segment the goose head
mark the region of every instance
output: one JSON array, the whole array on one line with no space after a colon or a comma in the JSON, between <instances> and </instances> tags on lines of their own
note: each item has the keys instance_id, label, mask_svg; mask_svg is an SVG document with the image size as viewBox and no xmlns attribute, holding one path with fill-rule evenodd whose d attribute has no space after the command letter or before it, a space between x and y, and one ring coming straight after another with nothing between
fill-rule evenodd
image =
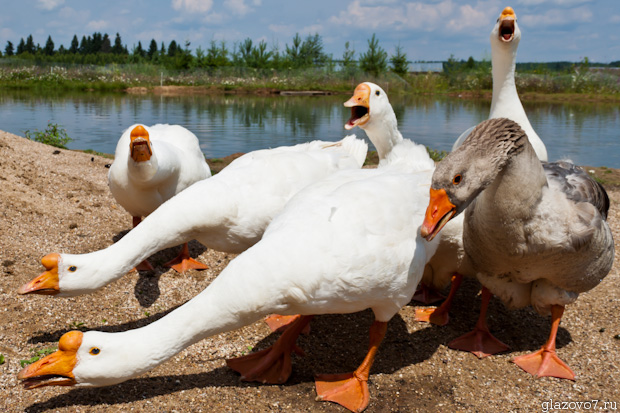
<instances>
[{"instance_id":1,"label":"goose head","mask_svg":"<svg viewBox=\"0 0 620 413\"><path fill-rule=\"evenodd\" d=\"M70 331L60 338L57 351L24 368L18 373L18 378L26 390L47 386L66 386L99 387L119 383L142 372L138 365L142 363L148 364L137 353L127 341L126 333L107 333L95 331L84 332L78 331Z\"/></svg>"},{"instance_id":2,"label":"goose head","mask_svg":"<svg viewBox=\"0 0 620 413\"><path fill-rule=\"evenodd\" d=\"M345 125L345 129L349 130L357 126L364 130L377 150L380 159L384 159L394 146L403 140L402 136L398 130L397 121L394 111L384 90L379 86L370 82L365 82L358 85L354 90L354 94L343 106L351 108L351 117Z\"/></svg>"},{"instance_id":3,"label":"goose head","mask_svg":"<svg viewBox=\"0 0 620 413\"><path fill-rule=\"evenodd\" d=\"M525 133L516 122L505 118L495 118L480 123L457 150L449 154L437 165L433 175L430 192L430 199L421 229L421 235L430 242L450 220L465 210L478 195L494 181L504 168L510 158L523 151L527 141L527 137Z\"/></svg>"},{"instance_id":4,"label":"goose head","mask_svg":"<svg viewBox=\"0 0 620 413\"><path fill-rule=\"evenodd\" d=\"M41 262L45 268L44 272L19 288L18 293L22 295L30 294L49 295L64 297L69 297L94 292L109 282L110 277L119 272L125 271L125 268L116 268L117 264L105 259L99 252L78 255L51 253L42 258Z\"/></svg>"},{"instance_id":5,"label":"goose head","mask_svg":"<svg viewBox=\"0 0 620 413\"><path fill-rule=\"evenodd\" d=\"M148 131L141 125L136 125L132 130L130 134L130 155L132 159L136 162L142 162L149 161L153 153Z\"/></svg>"},{"instance_id":6,"label":"goose head","mask_svg":"<svg viewBox=\"0 0 620 413\"><path fill-rule=\"evenodd\" d=\"M514 10L510 7L506 7L499 16L490 36L492 46L504 45L500 47L507 47L512 49L516 49L521 37L521 33L517 23L517 18Z\"/></svg>"},{"instance_id":7,"label":"goose head","mask_svg":"<svg viewBox=\"0 0 620 413\"><path fill-rule=\"evenodd\" d=\"M344 103L344 107L351 107L351 117L345 125L345 129L349 130L357 126L365 129L372 126L376 119L378 123L381 119L389 117L395 117L393 110L390 104L386 92L379 86L370 82L365 82L358 85L354 90L354 94L349 100Z\"/></svg>"}]
</instances>

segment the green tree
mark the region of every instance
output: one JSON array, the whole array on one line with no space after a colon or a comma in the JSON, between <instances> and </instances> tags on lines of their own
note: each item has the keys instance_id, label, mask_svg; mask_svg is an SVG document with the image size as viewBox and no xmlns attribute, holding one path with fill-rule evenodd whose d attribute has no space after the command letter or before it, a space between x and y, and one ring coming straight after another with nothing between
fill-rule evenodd
<instances>
[{"instance_id":1,"label":"green tree","mask_svg":"<svg viewBox=\"0 0 620 413\"><path fill-rule=\"evenodd\" d=\"M74 35L71 42L69 50L70 53L78 53L79 46L79 42L77 36L78 35Z\"/></svg>"},{"instance_id":2,"label":"green tree","mask_svg":"<svg viewBox=\"0 0 620 413\"><path fill-rule=\"evenodd\" d=\"M210 67L218 67L230 65L230 61L228 59L228 51L224 41L220 42L219 47L215 40L211 40L209 49L207 50L205 58L205 64Z\"/></svg>"},{"instance_id":3,"label":"green tree","mask_svg":"<svg viewBox=\"0 0 620 413\"><path fill-rule=\"evenodd\" d=\"M83 35L78 49L78 53L82 55L87 55L89 52L89 40Z\"/></svg>"},{"instance_id":4,"label":"green tree","mask_svg":"<svg viewBox=\"0 0 620 413\"><path fill-rule=\"evenodd\" d=\"M390 57L391 69L392 71L400 76L404 76L408 73L409 65L406 54L402 49L400 43L396 46L395 53Z\"/></svg>"},{"instance_id":5,"label":"green tree","mask_svg":"<svg viewBox=\"0 0 620 413\"><path fill-rule=\"evenodd\" d=\"M52 40L51 35L49 35L44 48L43 51L45 55L52 56L54 53L54 43Z\"/></svg>"},{"instance_id":6,"label":"green tree","mask_svg":"<svg viewBox=\"0 0 620 413\"><path fill-rule=\"evenodd\" d=\"M107 33L103 35L103 36L100 49L100 52L105 53L111 53L112 49L111 42L108 34Z\"/></svg>"},{"instance_id":7,"label":"green tree","mask_svg":"<svg viewBox=\"0 0 620 413\"><path fill-rule=\"evenodd\" d=\"M387 71L387 53L383 48L379 46L379 42L374 33L373 32L372 38L368 40L368 50L360 56L359 63L361 69L377 78L381 74Z\"/></svg>"},{"instance_id":8,"label":"green tree","mask_svg":"<svg viewBox=\"0 0 620 413\"><path fill-rule=\"evenodd\" d=\"M172 40L169 45L168 48L168 56L170 57L174 57L176 54L179 48L176 41L174 40Z\"/></svg>"},{"instance_id":9,"label":"green tree","mask_svg":"<svg viewBox=\"0 0 620 413\"><path fill-rule=\"evenodd\" d=\"M153 60L158 50L157 41L156 43L155 39L152 39L150 43L148 51L147 50L147 55L150 60Z\"/></svg>"},{"instance_id":10,"label":"green tree","mask_svg":"<svg viewBox=\"0 0 620 413\"><path fill-rule=\"evenodd\" d=\"M14 47L12 42L11 41L7 41L7 45L5 47L5 54L8 56L13 56L14 54Z\"/></svg>"},{"instance_id":11,"label":"green tree","mask_svg":"<svg viewBox=\"0 0 620 413\"><path fill-rule=\"evenodd\" d=\"M137 45L134 49L132 53L133 56L144 57L146 56L146 53L143 48L141 44L141 41L139 41Z\"/></svg>"},{"instance_id":12,"label":"green tree","mask_svg":"<svg viewBox=\"0 0 620 413\"><path fill-rule=\"evenodd\" d=\"M111 50L113 54L117 54L118 55L122 54L126 54L126 49L123 47L121 38L119 34L120 33L116 33L116 36Z\"/></svg>"},{"instance_id":13,"label":"green tree","mask_svg":"<svg viewBox=\"0 0 620 413\"><path fill-rule=\"evenodd\" d=\"M24 51L33 54L35 54L36 50L33 40L33 39L32 35L29 35L26 41Z\"/></svg>"},{"instance_id":14,"label":"green tree","mask_svg":"<svg viewBox=\"0 0 620 413\"><path fill-rule=\"evenodd\" d=\"M296 33L291 46L286 45L286 57L292 67L299 68L324 65L327 61L327 56L323 51L323 46L321 37L317 33L313 35L308 35L306 39L302 41L298 33Z\"/></svg>"},{"instance_id":15,"label":"green tree","mask_svg":"<svg viewBox=\"0 0 620 413\"><path fill-rule=\"evenodd\" d=\"M24 53L25 49L25 42L23 38L21 38L19 43L18 44L16 52L17 55Z\"/></svg>"},{"instance_id":16,"label":"green tree","mask_svg":"<svg viewBox=\"0 0 620 413\"><path fill-rule=\"evenodd\" d=\"M342 66L344 71L349 75L353 73L357 67L357 63L355 60L355 50L350 48L350 43L347 41L345 44L345 48L342 59Z\"/></svg>"}]
</instances>

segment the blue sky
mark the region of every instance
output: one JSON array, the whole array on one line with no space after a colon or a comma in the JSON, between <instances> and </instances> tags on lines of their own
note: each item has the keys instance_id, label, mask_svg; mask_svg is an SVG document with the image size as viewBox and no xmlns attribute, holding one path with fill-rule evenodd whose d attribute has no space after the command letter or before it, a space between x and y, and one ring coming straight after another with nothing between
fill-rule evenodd
<instances>
[{"instance_id":1,"label":"blue sky","mask_svg":"<svg viewBox=\"0 0 620 413\"><path fill-rule=\"evenodd\" d=\"M255 41L265 40L271 47L277 44L282 51L298 31L303 37L316 32L323 38L325 51L337 58L342 56L345 42L349 40L357 55L367 49L367 41L375 32L382 47L391 54L399 42L410 60L445 60L452 55L459 59L471 56L478 60L490 57L489 34L501 10L506 6L514 7L522 33L517 60L521 62L579 61L586 57L592 61L607 62L620 60L620 0L518 0L509 2L492 0L471 1L443 0L313 0L309 1L287 0L114 0L26 0L18 1L0 0L0 51L4 49L9 39L16 46L20 39L32 34L35 42L43 47L49 34L57 47L62 44L68 47L74 34L80 39L95 32L108 33L113 40L117 31L130 50L140 41L145 49L153 38L161 45L162 41L167 45L173 39L182 44L188 39L193 50L200 46L205 50L213 39L226 41L229 48L248 37Z\"/></svg>"}]
</instances>

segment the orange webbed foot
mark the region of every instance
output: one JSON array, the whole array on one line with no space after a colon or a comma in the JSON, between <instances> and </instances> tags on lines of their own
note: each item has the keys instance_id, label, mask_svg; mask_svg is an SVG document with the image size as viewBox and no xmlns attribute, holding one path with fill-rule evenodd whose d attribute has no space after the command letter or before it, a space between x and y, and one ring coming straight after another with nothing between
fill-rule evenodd
<instances>
[{"instance_id":1,"label":"orange webbed foot","mask_svg":"<svg viewBox=\"0 0 620 413\"><path fill-rule=\"evenodd\" d=\"M282 352L272 346L266 349L248 355L226 360L227 366L241 374L241 379L245 381L255 381L263 383L276 384L283 384L289 378L292 371L292 365L290 352L286 351ZM303 354L303 350L294 344L293 351L298 352Z\"/></svg>"},{"instance_id":2,"label":"orange webbed foot","mask_svg":"<svg viewBox=\"0 0 620 413\"><path fill-rule=\"evenodd\" d=\"M416 321L423 322L429 322L436 325L441 326L447 325L449 321L449 316L448 312L444 311L440 311L439 307L435 308L415 309L415 317Z\"/></svg>"},{"instance_id":3,"label":"orange webbed foot","mask_svg":"<svg viewBox=\"0 0 620 413\"><path fill-rule=\"evenodd\" d=\"M347 373L343 374L323 374L315 376L315 383L318 401L329 401L337 403L354 412L361 412L368 406L370 398L367 381L359 378L355 373Z\"/></svg>"},{"instance_id":4,"label":"orange webbed foot","mask_svg":"<svg viewBox=\"0 0 620 413\"><path fill-rule=\"evenodd\" d=\"M295 315L288 316L282 315L274 314L265 318L266 323L273 332L282 332L288 328L292 324L301 316ZM310 326L308 323L301 332L301 333L306 335L310 333Z\"/></svg>"},{"instance_id":5,"label":"orange webbed foot","mask_svg":"<svg viewBox=\"0 0 620 413\"><path fill-rule=\"evenodd\" d=\"M190 257L189 252L188 244L184 243L181 251L178 256L164 265L172 268L181 274L185 273L188 269L203 270L207 269L209 267Z\"/></svg>"},{"instance_id":6,"label":"orange webbed foot","mask_svg":"<svg viewBox=\"0 0 620 413\"><path fill-rule=\"evenodd\" d=\"M191 269L200 270L204 270L209 268L207 266L192 258L179 259L178 257L166 263L165 266L172 268L178 272L182 274Z\"/></svg>"},{"instance_id":7,"label":"orange webbed foot","mask_svg":"<svg viewBox=\"0 0 620 413\"><path fill-rule=\"evenodd\" d=\"M514 358L512 361L525 371L537 377L542 377L546 376L564 379L575 380L575 375L568 365L559 358L555 351L542 348L542 349L530 354L525 355Z\"/></svg>"},{"instance_id":8,"label":"orange webbed foot","mask_svg":"<svg viewBox=\"0 0 620 413\"><path fill-rule=\"evenodd\" d=\"M140 271L155 271L154 267L147 261L149 260L144 260L133 269L133 270Z\"/></svg>"},{"instance_id":9,"label":"orange webbed foot","mask_svg":"<svg viewBox=\"0 0 620 413\"><path fill-rule=\"evenodd\" d=\"M232 369L240 373L243 381L256 381L264 383L277 384L282 384L288 379L292 371L291 352L295 352L299 355L304 355L303 350L299 347L295 343L300 333L309 323L313 316L297 316L298 318L283 333L273 346L255 353L249 355L227 360L227 365Z\"/></svg>"},{"instance_id":10,"label":"orange webbed foot","mask_svg":"<svg viewBox=\"0 0 620 413\"><path fill-rule=\"evenodd\" d=\"M511 348L496 338L487 330L476 328L474 330L460 337L451 341L448 345L451 348L470 352L474 354L479 358L483 358L495 354L509 350Z\"/></svg>"}]
</instances>

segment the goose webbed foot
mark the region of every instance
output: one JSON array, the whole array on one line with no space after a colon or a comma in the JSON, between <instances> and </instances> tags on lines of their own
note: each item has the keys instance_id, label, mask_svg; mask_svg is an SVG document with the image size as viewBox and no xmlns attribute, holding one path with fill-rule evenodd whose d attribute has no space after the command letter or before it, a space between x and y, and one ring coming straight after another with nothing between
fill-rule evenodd
<instances>
[{"instance_id":1,"label":"goose webbed foot","mask_svg":"<svg viewBox=\"0 0 620 413\"><path fill-rule=\"evenodd\" d=\"M301 332L311 320L314 316L298 316L298 319L288 328L284 332L272 346L266 349L248 355L226 360L228 366L234 370L241 374L241 379L245 381L255 381L263 383L276 384L281 384L287 381L292 371L291 353L294 352L300 355L304 355L303 350L296 345L296 340Z\"/></svg>"},{"instance_id":2,"label":"goose webbed foot","mask_svg":"<svg viewBox=\"0 0 620 413\"><path fill-rule=\"evenodd\" d=\"M302 316L298 315L283 315L273 314L265 318L266 323L273 332L282 332L288 328L292 324ZM301 333L306 335L310 333L310 324L307 324L301 332Z\"/></svg>"},{"instance_id":3,"label":"goose webbed foot","mask_svg":"<svg viewBox=\"0 0 620 413\"><path fill-rule=\"evenodd\" d=\"M194 259L189 256L189 251L188 244L184 243L181 251L178 256L164 265L173 269L182 274L191 269L200 270L204 270L209 268L205 265Z\"/></svg>"}]
</instances>

